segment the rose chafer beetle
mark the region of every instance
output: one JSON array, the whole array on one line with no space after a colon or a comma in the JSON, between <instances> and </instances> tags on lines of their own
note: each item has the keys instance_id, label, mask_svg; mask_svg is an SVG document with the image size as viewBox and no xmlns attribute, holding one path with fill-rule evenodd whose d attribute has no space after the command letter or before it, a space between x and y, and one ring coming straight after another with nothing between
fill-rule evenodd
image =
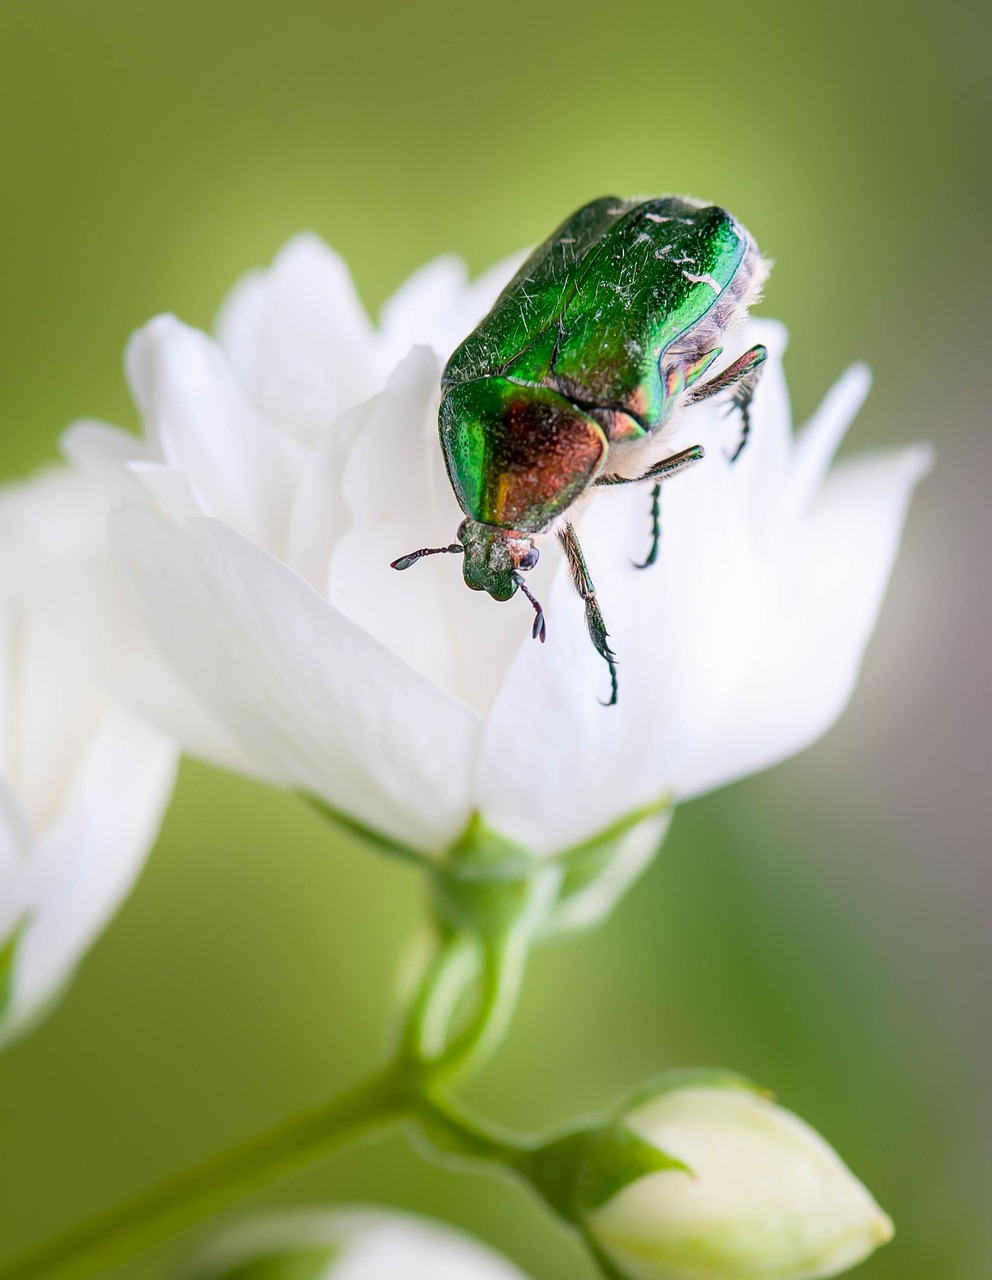
<instances>
[{"instance_id":1,"label":"rose chafer beetle","mask_svg":"<svg viewBox=\"0 0 992 1280\"><path fill-rule=\"evenodd\" d=\"M617 667L596 595L569 512L594 486L650 482L652 542L642 568L656 561L660 534L660 483L704 457L701 445L657 458L665 427L687 406L727 391L741 414L744 429L731 461L738 458L750 429L749 408L767 351L755 345L714 377L704 378L722 353L721 339L744 320L770 269L748 231L725 210L689 198L668 196L634 201L605 196L580 208L532 253L476 329L455 349L443 372L438 428L449 480L465 516L452 545L417 550L394 561L391 567L405 570L426 554L462 553L465 584L504 601L520 589L535 608L533 636L545 640L545 615L521 576L538 562L535 538L555 528L581 600L592 642L610 669L612 705L617 700Z\"/></svg>"}]
</instances>

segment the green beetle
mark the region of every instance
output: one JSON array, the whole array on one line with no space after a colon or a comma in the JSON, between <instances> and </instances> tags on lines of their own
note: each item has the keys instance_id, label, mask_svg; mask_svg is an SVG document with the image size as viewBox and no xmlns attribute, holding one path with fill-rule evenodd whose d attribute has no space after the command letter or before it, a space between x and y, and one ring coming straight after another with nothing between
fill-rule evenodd
<instances>
[{"instance_id":1,"label":"green beetle","mask_svg":"<svg viewBox=\"0 0 992 1280\"><path fill-rule=\"evenodd\" d=\"M431 553L463 553L465 584L506 601L520 588L535 609L533 636L545 640L544 613L521 577L539 560L534 538L555 526L576 588L583 600L591 639L611 671L611 706L617 699L616 661L569 511L593 486L651 482L652 541L643 568L658 557L660 483L703 457L701 445L664 457L629 475L631 458L643 459L645 440L658 436L682 408L728 390L743 418L743 433L731 460L738 458L750 430L749 408L767 351L756 345L714 377L702 380L722 351L720 340L745 319L770 269L749 233L726 210L688 198L668 196L633 200L604 197L581 207L532 253L483 320L453 353L443 372L438 428L449 480L465 516L454 544L410 552L391 564L402 571Z\"/></svg>"}]
</instances>

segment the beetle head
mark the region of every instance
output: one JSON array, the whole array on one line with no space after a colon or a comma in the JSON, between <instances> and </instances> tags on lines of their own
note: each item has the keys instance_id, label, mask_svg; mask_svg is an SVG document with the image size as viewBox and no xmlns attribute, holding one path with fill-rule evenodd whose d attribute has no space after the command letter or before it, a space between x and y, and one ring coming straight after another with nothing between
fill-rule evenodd
<instances>
[{"instance_id":1,"label":"beetle head","mask_svg":"<svg viewBox=\"0 0 992 1280\"><path fill-rule=\"evenodd\" d=\"M534 636L544 642L546 631L543 610L524 583L522 573L531 569L538 563L539 553L530 535L489 525L466 518L458 528L457 536L464 550L463 573L466 584L473 590L488 592L495 600L509 600L520 588L535 609Z\"/></svg>"}]
</instances>

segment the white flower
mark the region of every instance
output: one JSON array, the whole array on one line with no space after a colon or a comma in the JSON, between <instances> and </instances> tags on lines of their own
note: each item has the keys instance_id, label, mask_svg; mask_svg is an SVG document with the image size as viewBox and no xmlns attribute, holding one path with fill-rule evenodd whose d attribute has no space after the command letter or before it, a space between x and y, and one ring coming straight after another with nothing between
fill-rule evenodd
<instances>
[{"instance_id":1,"label":"white flower","mask_svg":"<svg viewBox=\"0 0 992 1280\"><path fill-rule=\"evenodd\" d=\"M584 1228L614 1266L630 1280L819 1280L849 1269L892 1237L892 1223L828 1144L803 1121L748 1088L694 1084L664 1091L637 1106L622 1119L623 1129L657 1151L687 1167L650 1168L638 1177L631 1168L630 1181L585 1217Z\"/></svg>"},{"instance_id":2,"label":"white flower","mask_svg":"<svg viewBox=\"0 0 992 1280\"><path fill-rule=\"evenodd\" d=\"M141 629L120 587L104 534L107 493L87 477L55 469L27 483L0 492L0 1034L0 1044L26 1031L58 996L84 954L128 892L156 835L173 784L177 751L163 735L123 709L105 693L92 659L99 652L104 668L116 662L123 672L143 642L128 646L128 619L138 637Z\"/></svg>"},{"instance_id":3,"label":"white flower","mask_svg":"<svg viewBox=\"0 0 992 1280\"><path fill-rule=\"evenodd\" d=\"M582 611L552 538L529 582L548 613L548 644L533 644L526 602L503 604L465 589L455 557L435 557L400 575L389 562L414 548L451 543L461 517L445 475L435 427L439 372L450 347L481 317L507 270L472 287L450 260L428 266L387 305L378 334L361 312L340 261L315 239L294 241L269 270L237 288L222 314L219 343L167 316L136 334L127 353L128 374L147 440L130 471L131 496L112 520L112 537L152 631L175 670L260 776L313 793L360 824L433 857L443 857L477 813L486 827L540 858L588 841L630 813L705 791L791 755L827 730L847 701L889 577L911 491L931 457L923 445L828 465L869 385L861 366L845 375L795 441L781 364L786 335L775 322L751 321L727 343L725 361L759 340L771 354L754 402L751 442L735 467L724 456L740 427L720 403L687 409L661 451L703 442L707 460L664 486L661 555L649 571L633 568L649 541L649 493L639 485L598 492L584 508L578 528L620 664L620 704L603 708L606 672L587 638ZM73 446L94 467L125 454L132 441L107 430ZM638 867L657 835L659 820L630 859ZM431 342L406 353L380 389L386 370L411 342Z\"/></svg>"},{"instance_id":4,"label":"white flower","mask_svg":"<svg viewBox=\"0 0 992 1280\"><path fill-rule=\"evenodd\" d=\"M282 1275L310 1280L524 1280L521 1272L493 1252L457 1231L414 1216L366 1209L333 1210L304 1210L273 1213L235 1228L210 1246L192 1267L192 1280L230 1280L256 1273L277 1280Z\"/></svg>"}]
</instances>

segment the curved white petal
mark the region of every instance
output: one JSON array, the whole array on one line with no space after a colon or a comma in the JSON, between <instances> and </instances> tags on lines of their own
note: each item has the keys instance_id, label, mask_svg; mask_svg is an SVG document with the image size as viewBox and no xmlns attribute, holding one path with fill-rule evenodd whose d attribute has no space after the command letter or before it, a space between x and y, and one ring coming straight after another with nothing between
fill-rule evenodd
<instances>
[{"instance_id":1,"label":"curved white petal","mask_svg":"<svg viewBox=\"0 0 992 1280\"><path fill-rule=\"evenodd\" d=\"M339 540L349 527L352 517L343 496L343 480L351 449L368 416L368 408L363 403L341 414L311 449L294 497L290 513L289 538L286 562L309 581L320 594L328 595L331 558Z\"/></svg>"},{"instance_id":2,"label":"curved white petal","mask_svg":"<svg viewBox=\"0 0 992 1280\"><path fill-rule=\"evenodd\" d=\"M12 997L0 1034L2 1039L58 991L129 892L154 841L175 780L176 753L165 738L124 712L109 710L81 757L56 820L39 835L12 875L7 891L19 900L28 922L17 943L12 980Z\"/></svg>"},{"instance_id":3,"label":"curved white petal","mask_svg":"<svg viewBox=\"0 0 992 1280\"><path fill-rule=\"evenodd\" d=\"M169 668L140 619L106 542L107 511L120 501L122 492L138 497L152 487L148 479L168 470L149 461L129 462L132 453L141 459L143 442L127 433L96 424L77 424L62 441L77 470L54 468L0 495L0 570L29 610L16 616L32 636L17 639L18 651L28 656L10 688L33 698L30 715L22 714L19 753L26 760L38 759L45 767L28 770L24 803L39 822L49 818L38 814L38 788L58 796L62 776L55 763L64 757L71 761L90 729L85 724L76 733L79 699L87 695L91 706L97 685L181 743L183 748L221 767L251 772L251 765L236 742L211 718ZM0 625L0 654L15 620L12 603ZM0 732L0 772L8 768ZM172 471L176 487L186 489L185 477ZM67 619L71 619L71 645L63 642ZM0 691L0 718L4 715L5 696ZM26 693L37 685L37 696Z\"/></svg>"},{"instance_id":4,"label":"curved white petal","mask_svg":"<svg viewBox=\"0 0 992 1280\"><path fill-rule=\"evenodd\" d=\"M362 1208L349 1208L330 1211L315 1209L273 1212L235 1227L210 1244L193 1266L191 1280L231 1280L245 1273L253 1261L304 1256L317 1265L321 1250L326 1250L325 1269L315 1272L315 1280L525 1280L520 1271L494 1252L457 1230L413 1215Z\"/></svg>"},{"instance_id":5,"label":"curved white petal","mask_svg":"<svg viewBox=\"0 0 992 1280\"><path fill-rule=\"evenodd\" d=\"M768 608L759 640L749 656L734 697L704 744L678 774L678 792L685 797L704 792L779 761L811 744L835 722L847 704L889 580L912 490L932 464L932 451L924 444L894 452L845 461L832 472L801 522L797 522L767 556L765 589Z\"/></svg>"},{"instance_id":6,"label":"curved white petal","mask_svg":"<svg viewBox=\"0 0 992 1280\"><path fill-rule=\"evenodd\" d=\"M458 638L453 635L444 601L445 580L461 570L461 557L431 556L404 572L391 569L391 562L417 547L447 545L454 541L455 526L442 524L434 481L433 458L438 449L436 418L440 370L436 355L424 346L412 351L392 375L383 393L367 403L343 476L343 496L351 513L350 528L340 539L333 555L327 593L331 603L424 675L446 689L454 689L452 669Z\"/></svg>"},{"instance_id":7,"label":"curved white petal","mask_svg":"<svg viewBox=\"0 0 992 1280\"><path fill-rule=\"evenodd\" d=\"M468 283L466 266L458 256L450 254L433 260L416 271L391 295L382 308L379 319L379 330L383 356L387 364L394 365L404 358L414 346L428 345L445 358L459 339L451 334L452 323L458 327L457 313L463 310Z\"/></svg>"},{"instance_id":8,"label":"curved white petal","mask_svg":"<svg viewBox=\"0 0 992 1280\"><path fill-rule=\"evenodd\" d=\"M306 232L293 238L279 253L270 268L249 274L232 290L221 311L216 326L220 342L237 377L257 407L287 427L301 442L312 445L337 415L376 392L381 384L381 363L372 326L356 292L347 264L316 235Z\"/></svg>"},{"instance_id":9,"label":"curved white petal","mask_svg":"<svg viewBox=\"0 0 992 1280\"><path fill-rule=\"evenodd\" d=\"M479 715L411 670L398 657L326 602L295 572L218 521L202 518L179 522L163 510L131 503L111 517L111 539L131 577L148 623L171 662L201 700L276 783L310 790L360 821L399 840L427 850L439 850L461 830L469 813L468 780L476 755Z\"/></svg>"},{"instance_id":10,"label":"curved white petal","mask_svg":"<svg viewBox=\"0 0 992 1280\"><path fill-rule=\"evenodd\" d=\"M57 467L0 494L0 943L11 949L12 961L0 1015L0 1042L22 1033L53 999L129 889L153 841L173 784L177 750L164 736L113 705L106 692L132 663L127 637L137 625L134 609L118 580L106 543L105 514L122 451L120 438L108 429L89 425L74 434L94 465L75 471ZM144 677L163 667L143 636Z\"/></svg>"},{"instance_id":11,"label":"curved white petal","mask_svg":"<svg viewBox=\"0 0 992 1280\"><path fill-rule=\"evenodd\" d=\"M783 524L788 520L798 518L820 490L836 452L871 388L871 372L865 364L855 364L846 371L830 390L812 417L799 434L794 448L791 468L782 492L773 506L776 521Z\"/></svg>"},{"instance_id":12,"label":"curved white petal","mask_svg":"<svg viewBox=\"0 0 992 1280\"><path fill-rule=\"evenodd\" d=\"M133 335L126 352L126 366L133 393L143 415L146 430L157 443L163 461L185 474L203 509L278 554L285 554L289 506L304 454L295 440L281 434L250 405L232 373L219 347L203 334L180 323L175 317L163 314Z\"/></svg>"},{"instance_id":13,"label":"curved white petal","mask_svg":"<svg viewBox=\"0 0 992 1280\"><path fill-rule=\"evenodd\" d=\"M469 282L464 262L455 255L445 255L427 264L412 276L388 299L381 312L379 340L385 368L391 368L416 345L429 345L445 360L491 308L500 292L521 264L523 256L518 254L497 264L474 281Z\"/></svg>"}]
</instances>

